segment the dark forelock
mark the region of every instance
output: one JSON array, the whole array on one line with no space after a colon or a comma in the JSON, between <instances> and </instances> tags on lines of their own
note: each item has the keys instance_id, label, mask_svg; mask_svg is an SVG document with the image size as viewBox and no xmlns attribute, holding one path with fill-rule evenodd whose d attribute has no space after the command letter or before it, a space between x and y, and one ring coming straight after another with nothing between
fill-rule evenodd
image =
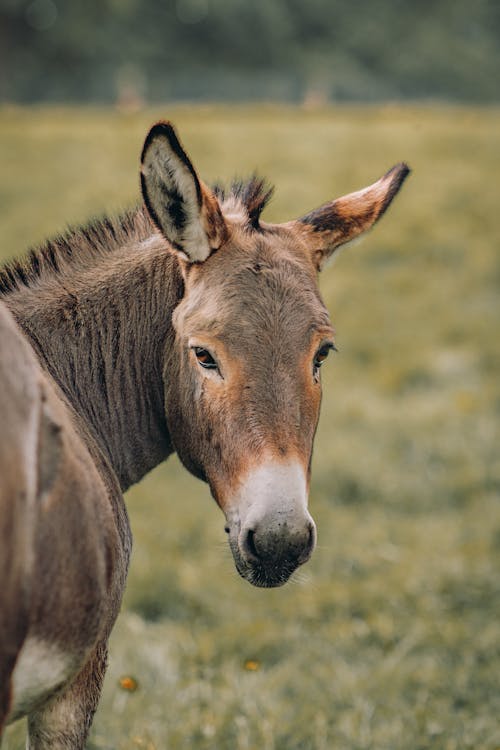
<instances>
[{"instance_id":1,"label":"dark forelock","mask_svg":"<svg viewBox=\"0 0 500 750\"><path fill-rule=\"evenodd\" d=\"M218 184L214 185L213 189L216 196L222 203L232 197L239 201L242 204L248 215L250 225L254 228L258 228L259 224L259 220L262 212L269 202L274 192L274 187L263 178L253 174L248 180L234 179L228 188Z\"/></svg>"}]
</instances>

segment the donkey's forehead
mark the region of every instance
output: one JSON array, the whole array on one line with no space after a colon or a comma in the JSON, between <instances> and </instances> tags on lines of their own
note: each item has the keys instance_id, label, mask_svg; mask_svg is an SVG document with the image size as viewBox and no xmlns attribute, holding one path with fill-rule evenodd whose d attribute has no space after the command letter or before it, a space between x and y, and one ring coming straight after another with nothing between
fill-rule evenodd
<instances>
[{"instance_id":1,"label":"donkey's forehead","mask_svg":"<svg viewBox=\"0 0 500 750\"><path fill-rule=\"evenodd\" d=\"M328 314L320 298L316 275L312 266L300 250L286 242L276 242L276 237L259 235L259 237L246 237L242 243L231 243L213 255L203 263L192 268L188 274L185 297L177 309L174 323L179 332L181 327L187 335L200 330L221 334L231 329L234 333L246 329L287 328L291 335L303 336L312 329L328 328L330 324Z\"/></svg>"},{"instance_id":2,"label":"donkey's forehead","mask_svg":"<svg viewBox=\"0 0 500 750\"><path fill-rule=\"evenodd\" d=\"M285 225L276 225L268 224L253 228L246 222L241 223L237 220L229 223L231 235L229 241L203 263L192 266L192 282L197 283L209 283L213 285L225 285L249 270L255 273L266 271L281 277L285 280L302 278L307 284L317 288L317 272L311 260L311 254L301 234L293 231Z\"/></svg>"}]
</instances>

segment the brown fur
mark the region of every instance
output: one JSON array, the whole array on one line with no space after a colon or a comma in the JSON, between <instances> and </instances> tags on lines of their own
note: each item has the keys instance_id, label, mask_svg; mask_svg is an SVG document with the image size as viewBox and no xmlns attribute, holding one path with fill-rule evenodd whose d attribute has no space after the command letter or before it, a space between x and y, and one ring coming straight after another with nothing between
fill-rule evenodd
<instances>
[{"instance_id":1,"label":"brown fur","mask_svg":"<svg viewBox=\"0 0 500 750\"><path fill-rule=\"evenodd\" d=\"M10 676L28 628L28 623L32 558L30 551L33 541L34 519L37 483L36 470L33 464L40 398L39 386L36 379L25 365L25 361L32 357L28 344L23 341L18 348L16 326L11 316L1 306L0 311L0 357L0 413L2 417L2 451L0 455L2 478L0 486L0 569L3 573L0 591L0 643L2 647L2 658L0 662L0 728L9 711L11 696ZM32 446L27 446L25 434L33 435ZM13 400L12 391L18 391L19 397ZM12 557L12 548L20 551ZM8 361L4 352L10 352Z\"/></svg>"},{"instance_id":2,"label":"brown fur","mask_svg":"<svg viewBox=\"0 0 500 750\"><path fill-rule=\"evenodd\" d=\"M322 337L331 333L328 315L319 297L315 271L305 245L289 243L289 232L283 231L280 243L275 235L255 237L248 234L245 228L233 227L233 234L223 253L214 253L204 264L190 268L185 282L186 290L184 301L176 309L174 321L178 341L183 342L196 333L206 341L214 341L215 352L235 372L235 382L229 398L222 394L219 381L208 381L200 398L193 400L197 374L190 366L191 353L184 345L179 349L179 378L187 379L182 390L175 387L176 377L166 383L167 419L176 437L176 449L190 470L209 481L220 504L224 505L234 483L249 466L249 460L258 461L263 452L298 455L305 464L309 462L319 405L319 389L314 388L309 376L313 357ZM197 425L207 425L207 432L197 429ZM255 272L257 262L260 270Z\"/></svg>"},{"instance_id":3,"label":"brown fur","mask_svg":"<svg viewBox=\"0 0 500 750\"><path fill-rule=\"evenodd\" d=\"M0 372L2 385L0 403L4 426L0 442L0 516L3 520L0 532L3 559L0 612L2 686L10 693L3 707L0 725L8 715L12 721L20 714L13 712L10 676L22 644L29 638L56 645L69 655L70 664L65 682L76 675L99 642L104 649L120 604L130 547L125 513L113 513L109 494L112 484L117 503L120 496L116 482L106 486L96 466L97 448L77 427L75 414L40 365L4 304L0 302ZM21 711L31 711L50 700L52 693L42 693ZM33 747L60 747L59 738L52 737L45 744L39 743ZM34 728L44 721L43 709L32 721ZM119 544L120 533L127 543Z\"/></svg>"},{"instance_id":4,"label":"brown fur","mask_svg":"<svg viewBox=\"0 0 500 750\"><path fill-rule=\"evenodd\" d=\"M285 500L278 523L265 507L259 528L245 529L237 507L238 492L261 466L298 466L309 484L310 463L321 398L320 376L314 364L318 349L332 340L333 332L317 286L317 269L334 248L370 226L385 209L401 183L403 172L390 173L365 192L341 199L297 222L270 226L259 219L271 192L255 178L246 185L235 184L231 192L209 190L199 179L170 124L161 122L149 133L143 152L143 187L149 214L141 208L115 221L107 219L50 242L0 272L0 510L0 725L28 712L31 749L82 749L97 704L106 663L107 640L119 608L127 570L131 538L122 492L175 450L189 470L207 481L226 517L237 570L257 586L280 585L311 554L315 539L312 518ZM12 676L23 657L23 646L34 640L57 648L70 659L62 684L39 690L28 704L13 708ZM202 369L194 347L210 349L219 369ZM193 238L200 237L208 255L201 263Z\"/></svg>"}]
</instances>

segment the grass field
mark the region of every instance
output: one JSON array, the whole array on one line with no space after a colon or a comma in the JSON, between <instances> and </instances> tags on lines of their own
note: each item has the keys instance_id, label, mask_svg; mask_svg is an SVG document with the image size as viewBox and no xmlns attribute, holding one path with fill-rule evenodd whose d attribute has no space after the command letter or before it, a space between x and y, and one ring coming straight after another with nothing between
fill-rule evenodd
<instances>
[{"instance_id":1,"label":"grass field","mask_svg":"<svg viewBox=\"0 0 500 750\"><path fill-rule=\"evenodd\" d=\"M278 186L267 219L290 219L334 196L369 184L397 161L407 159L414 172L383 221L363 243L346 250L321 279L322 291L336 327L340 352L324 369L324 400L315 453L310 505L319 530L319 545L312 560L288 586L277 590L256 590L238 578L225 545L222 516L204 487L171 459L127 494L135 545L123 610L113 635L108 676L88 748L95 750L497 750L500 746L500 264L498 198L500 179L500 110L384 107L307 111L283 108L168 108L131 115L91 109L0 109L0 220L3 256L10 257L66 226L105 212L114 212L138 199L138 156L147 127L156 117L171 117L206 181L259 170ZM24 748L23 722L8 730L3 750ZM118 683L124 675L137 679L138 689L126 692Z\"/></svg>"}]
</instances>

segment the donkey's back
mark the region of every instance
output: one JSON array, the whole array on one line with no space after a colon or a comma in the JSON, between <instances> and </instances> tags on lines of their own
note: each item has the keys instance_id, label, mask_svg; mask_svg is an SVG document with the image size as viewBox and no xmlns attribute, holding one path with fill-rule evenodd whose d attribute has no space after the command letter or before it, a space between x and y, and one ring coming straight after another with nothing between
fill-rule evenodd
<instances>
[{"instance_id":1,"label":"donkey's back","mask_svg":"<svg viewBox=\"0 0 500 750\"><path fill-rule=\"evenodd\" d=\"M74 417L49 377L43 372L30 346L5 305L0 303L0 507L0 733L4 724L28 713L32 746L54 748L81 745L85 739L74 735L85 731L81 721L74 722L69 718L82 711L92 720L98 690L83 696L79 681L87 682L87 670L102 675L105 666L107 638L117 612L126 571L128 551L120 531L111 490L106 485Z\"/></svg>"}]
</instances>

